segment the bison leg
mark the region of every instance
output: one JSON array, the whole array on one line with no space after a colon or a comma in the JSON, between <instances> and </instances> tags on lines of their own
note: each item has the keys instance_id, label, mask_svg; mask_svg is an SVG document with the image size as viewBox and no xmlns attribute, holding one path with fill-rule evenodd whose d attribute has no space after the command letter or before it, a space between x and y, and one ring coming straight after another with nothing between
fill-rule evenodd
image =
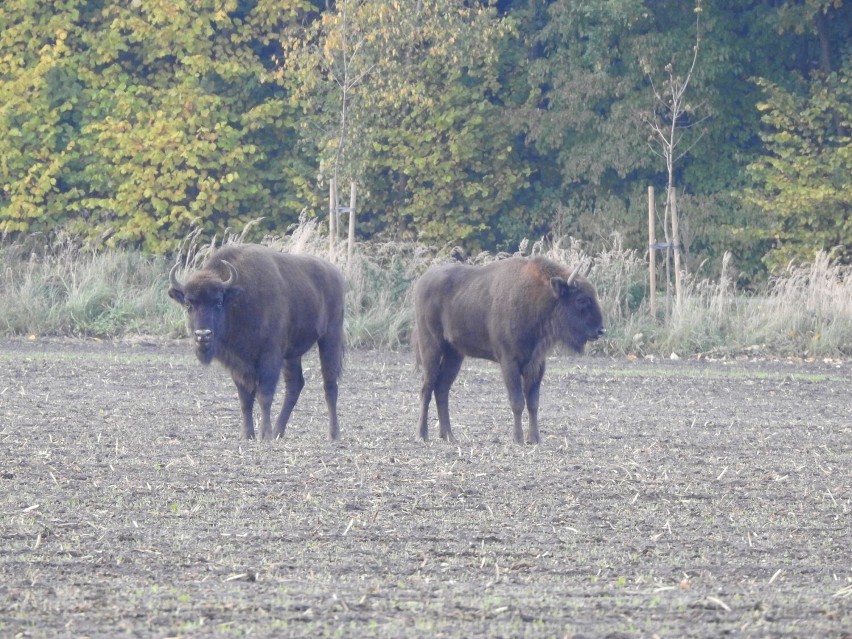
<instances>
[{"instance_id":1,"label":"bison leg","mask_svg":"<svg viewBox=\"0 0 852 639\"><path fill-rule=\"evenodd\" d=\"M271 418L271 409L275 391L280 375L280 361L272 360L264 362L259 371L259 377L256 394L256 397L261 409L260 430L261 438L265 440L271 439L275 437L272 431Z\"/></svg>"},{"instance_id":2,"label":"bison leg","mask_svg":"<svg viewBox=\"0 0 852 639\"><path fill-rule=\"evenodd\" d=\"M242 437L245 439L254 439L255 435L253 417L253 409L255 398L255 390L248 387L235 380L239 397L243 422L242 429Z\"/></svg>"},{"instance_id":3,"label":"bison leg","mask_svg":"<svg viewBox=\"0 0 852 639\"><path fill-rule=\"evenodd\" d=\"M450 388L459 373L464 357L453 348L445 347L440 363L438 373L435 382L434 391L439 421L440 433L440 438L451 442L455 441L451 430L448 401Z\"/></svg>"},{"instance_id":4,"label":"bison leg","mask_svg":"<svg viewBox=\"0 0 852 639\"><path fill-rule=\"evenodd\" d=\"M537 417L539 403L540 387L545 369L545 363L543 361L539 363L532 363L526 367L523 373L524 393L526 400L526 404L529 415L529 426L526 439L527 444L537 444L540 440Z\"/></svg>"},{"instance_id":5,"label":"bison leg","mask_svg":"<svg viewBox=\"0 0 852 639\"><path fill-rule=\"evenodd\" d=\"M283 368L284 372L285 394L284 402L280 413L278 417L273 437L278 438L283 436L288 421L294 407L305 384L300 357L296 357L285 360Z\"/></svg>"},{"instance_id":6,"label":"bison leg","mask_svg":"<svg viewBox=\"0 0 852 639\"><path fill-rule=\"evenodd\" d=\"M418 346L419 350L419 362L423 367L423 382L421 390L421 405L419 427L419 435L424 441L428 439L428 413L429 407L439 371L441 356L440 350L429 348L423 344L421 340Z\"/></svg>"},{"instance_id":7,"label":"bison leg","mask_svg":"<svg viewBox=\"0 0 852 639\"><path fill-rule=\"evenodd\" d=\"M343 340L342 335L334 335L326 338L318 343L321 368L323 378L325 397L329 414L329 438L333 441L339 437L339 429L337 411L338 385L338 378L341 372L343 355Z\"/></svg>"},{"instance_id":8,"label":"bison leg","mask_svg":"<svg viewBox=\"0 0 852 639\"><path fill-rule=\"evenodd\" d=\"M516 443L524 443L524 437L522 425L522 416L525 403L522 385L522 379L520 371L517 365L512 361L501 361L501 366L502 372L514 418L514 439Z\"/></svg>"}]
</instances>

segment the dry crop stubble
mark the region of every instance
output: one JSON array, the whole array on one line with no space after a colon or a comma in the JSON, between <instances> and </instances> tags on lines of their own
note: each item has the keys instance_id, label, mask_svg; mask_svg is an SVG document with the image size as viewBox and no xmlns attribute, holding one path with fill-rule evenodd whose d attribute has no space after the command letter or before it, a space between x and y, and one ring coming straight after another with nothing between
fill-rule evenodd
<instances>
[{"instance_id":1,"label":"dry crop stubble","mask_svg":"<svg viewBox=\"0 0 852 639\"><path fill-rule=\"evenodd\" d=\"M60 341L4 343L0 351L0 431L3 491L0 566L0 634L12 636L175 636L273 634L280 636L652 636L848 636L849 618L852 427L849 392L852 374L848 363L718 362L633 362L596 358L552 357L542 392L542 446L511 444L511 418L498 370L484 361L467 364L451 394L458 444L416 441L418 377L410 354L352 349L341 385L341 443L325 441L325 408L315 355L306 359L306 387L284 440L268 443L238 440L239 406L225 371L198 367L187 343L127 344Z\"/></svg>"}]
</instances>

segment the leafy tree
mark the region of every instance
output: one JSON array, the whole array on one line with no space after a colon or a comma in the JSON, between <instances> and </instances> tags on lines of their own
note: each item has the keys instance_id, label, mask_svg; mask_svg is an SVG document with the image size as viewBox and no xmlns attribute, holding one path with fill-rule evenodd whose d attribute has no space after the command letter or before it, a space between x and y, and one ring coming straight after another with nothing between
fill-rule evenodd
<instances>
[{"instance_id":1,"label":"leafy tree","mask_svg":"<svg viewBox=\"0 0 852 639\"><path fill-rule=\"evenodd\" d=\"M647 71L664 68L678 52L690 52L694 44L693 4L666 0L556 0L552 2L513 0L505 8L517 21L528 52L528 63L519 67L526 78L527 95L522 107L511 109L513 125L526 139L534 214L539 221L587 239L619 230L629 246L645 247L645 189L650 184L664 186L667 177L646 145L648 130L639 123L639 115L650 108ZM683 188L684 221L696 260L734 249L746 270L753 273L766 244L742 232L758 224L756 208L738 203L733 209L729 193L744 188L749 177L744 168L762 153L764 143L759 135L760 113L755 106L761 97L754 89L753 77L763 77L784 87L791 76L819 66L824 50L835 57L839 45L848 35L852 3L835 0L703 0L701 62L696 69L685 111L690 115L699 103L703 138L675 170L675 181ZM688 114L682 124L692 126L697 121ZM519 93L519 83L507 82Z\"/></svg>"},{"instance_id":2,"label":"leafy tree","mask_svg":"<svg viewBox=\"0 0 852 639\"><path fill-rule=\"evenodd\" d=\"M0 1L0 234L68 229L96 243L127 244L166 252L197 222L213 232L264 216L266 229L283 229L303 208L324 210L325 181L335 172L360 183L361 232L497 248L552 229L592 240L618 230L632 247L645 246L645 188L666 183L666 173L649 149L640 117L651 105L647 69L663 69L674 53L690 51L694 41L693 4L667 0L99 0ZM800 228L823 238L813 247L847 239L831 237L825 215L843 221L843 200L826 192L842 190L848 115L843 47L849 43L852 3L847 0L702 0L702 50L689 96L707 118L701 143L675 169L692 252L711 257L733 248L751 272L770 242L791 251ZM730 195L752 185L746 205L731 206ZM777 180L782 162L792 185L788 194ZM807 214L793 215L792 191ZM754 91L756 77L766 94ZM787 145L803 150L798 158Z\"/></svg>"},{"instance_id":3,"label":"leafy tree","mask_svg":"<svg viewBox=\"0 0 852 639\"><path fill-rule=\"evenodd\" d=\"M757 81L768 97L759 105L766 127L761 134L768 151L748 168L757 186L744 191L746 200L757 205L767 216L765 230L754 233L759 237L763 233L772 239L774 246L764 259L771 268L783 266L793 259L811 261L818 250L831 251L840 262L852 264L852 58L847 58L837 71L824 78L818 77L812 81L807 94L800 95L766 80Z\"/></svg>"},{"instance_id":4,"label":"leafy tree","mask_svg":"<svg viewBox=\"0 0 852 639\"><path fill-rule=\"evenodd\" d=\"M826 76L833 72L837 64L841 46L848 43L852 15L848 1L844 4L844 0L781 0L770 15L773 27L779 35L792 34L805 37L799 38L800 58L806 59L809 67L815 61L821 75ZM800 64L799 71L809 71L811 68L803 69Z\"/></svg>"},{"instance_id":5,"label":"leafy tree","mask_svg":"<svg viewBox=\"0 0 852 639\"><path fill-rule=\"evenodd\" d=\"M525 185L526 172L513 150L513 136L504 122L497 98L501 88L498 76L500 46L511 25L483 3L454 0L350 0L319 16L285 59L281 76L288 79L307 116L303 129L304 137L321 150L323 174L329 176L332 164L364 186L361 230L368 233L381 232L433 242L462 241L470 245L492 245L499 237L499 220L510 213L513 200ZM341 136L340 121L344 114L346 123Z\"/></svg>"},{"instance_id":6,"label":"leafy tree","mask_svg":"<svg viewBox=\"0 0 852 639\"><path fill-rule=\"evenodd\" d=\"M143 2L43 3L14 0L3 5L5 23L14 25L21 35L11 42L3 35L4 59L14 59L13 49L41 32L54 40L15 73L4 73L2 91L7 95L28 87L35 87L20 109L7 105L0 123L2 138L20 131L34 131L31 148L16 144L21 150L17 163L3 173L5 200L0 208L0 219L6 232L65 228L96 243L137 245L155 251L168 250L198 222L214 231L266 215L270 226L292 223L311 195L307 179L313 172L310 162L287 152L295 143L293 114L283 88L270 81L276 40L310 5L301 0L152 0Z\"/></svg>"},{"instance_id":7,"label":"leafy tree","mask_svg":"<svg viewBox=\"0 0 852 639\"><path fill-rule=\"evenodd\" d=\"M80 166L81 158L77 143L82 121L83 87L77 73L73 43L80 35L81 10L87 3L71 0L53 3L49 11L44 6L30 0L8 0L0 4L0 233L6 234L35 229L48 229L64 222L67 204L74 196L64 191L63 182L68 174Z\"/></svg>"},{"instance_id":8,"label":"leafy tree","mask_svg":"<svg viewBox=\"0 0 852 639\"><path fill-rule=\"evenodd\" d=\"M677 53L691 53L695 43L693 6L688 3L666 1L624 0L615 3L606 0L559 0L551 3L529 2L517 11L531 56L526 68L528 94L522 107L512 110L514 127L524 135L534 169L532 183L538 194L539 219L550 217L566 231L583 236L608 236L613 229L622 232L631 246L646 245L645 194L648 184L666 184L666 172L648 148L648 131L641 116L653 108L648 76L651 69L663 69ZM710 88L722 69L705 69L702 63L691 88L692 100L708 104L703 116L712 117L715 111ZM694 153L677 167L676 182L691 188L690 170L699 160ZM719 55L710 33L716 19L707 18L708 43L701 55L711 67ZM684 112L693 112L691 105L685 105Z\"/></svg>"}]
</instances>

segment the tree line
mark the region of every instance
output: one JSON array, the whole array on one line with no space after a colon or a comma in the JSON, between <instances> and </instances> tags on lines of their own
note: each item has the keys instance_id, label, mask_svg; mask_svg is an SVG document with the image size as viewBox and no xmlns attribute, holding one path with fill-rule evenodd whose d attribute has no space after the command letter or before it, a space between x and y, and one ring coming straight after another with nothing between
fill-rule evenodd
<instances>
[{"instance_id":1,"label":"tree line","mask_svg":"<svg viewBox=\"0 0 852 639\"><path fill-rule=\"evenodd\" d=\"M154 252L170 252L195 227L218 233L263 218L257 229L282 232L302 214L324 214L330 179L359 184L359 234L366 238L392 238L497 250L511 248L522 238L564 233L603 245L617 231L627 246L643 249L647 242L647 186L665 187L667 167L653 151L651 123L666 119L653 90L664 78L686 73L695 56L694 74L674 124L688 149L674 168L690 259L719 258L729 250L748 275L826 250L842 262L851 260L852 5L848 0L503 0L61 0L5 0L0 6L0 231L7 239L35 232L71 234L94 246L131 246Z\"/></svg>"}]
</instances>

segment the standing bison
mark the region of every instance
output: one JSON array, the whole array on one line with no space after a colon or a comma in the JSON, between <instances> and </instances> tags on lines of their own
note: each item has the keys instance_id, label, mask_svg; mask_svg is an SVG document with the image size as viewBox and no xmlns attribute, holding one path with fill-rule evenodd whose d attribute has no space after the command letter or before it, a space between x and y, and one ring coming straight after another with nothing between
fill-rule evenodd
<instances>
[{"instance_id":1,"label":"standing bison","mask_svg":"<svg viewBox=\"0 0 852 639\"><path fill-rule=\"evenodd\" d=\"M336 406L343 354L344 280L338 268L313 256L287 254L259 245L231 245L220 249L182 285L176 278L177 265L171 270L169 296L186 308L198 359L206 366L215 358L228 369L236 385L240 400L243 423L242 436L248 439L254 438L253 405L257 397L261 408L260 432L263 439L281 437L304 384L301 358L314 344L318 345L325 395L330 418L329 436L333 441L339 434ZM271 427L270 408L282 368L284 372L285 398L273 432Z\"/></svg>"},{"instance_id":2,"label":"standing bison","mask_svg":"<svg viewBox=\"0 0 852 639\"><path fill-rule=\"evenodd\" d=\"M538 443L540 438L537 421L540 385L545 369L546 354L559 342L581 353L586 342L603 336L605 331L594 287L581 275L545 258L514 257L480 267L454 264L431 267L415 285L415 343L417 362L424 370L419 429L423 440L428 438L428 411L433 391L436 399L441 438L453 440L449 417L448 395L465 355L499 362L514 415L514 440L523 443L522 414L526 402L529 415L528 443Z\"/></svg>"}]
</instances>

